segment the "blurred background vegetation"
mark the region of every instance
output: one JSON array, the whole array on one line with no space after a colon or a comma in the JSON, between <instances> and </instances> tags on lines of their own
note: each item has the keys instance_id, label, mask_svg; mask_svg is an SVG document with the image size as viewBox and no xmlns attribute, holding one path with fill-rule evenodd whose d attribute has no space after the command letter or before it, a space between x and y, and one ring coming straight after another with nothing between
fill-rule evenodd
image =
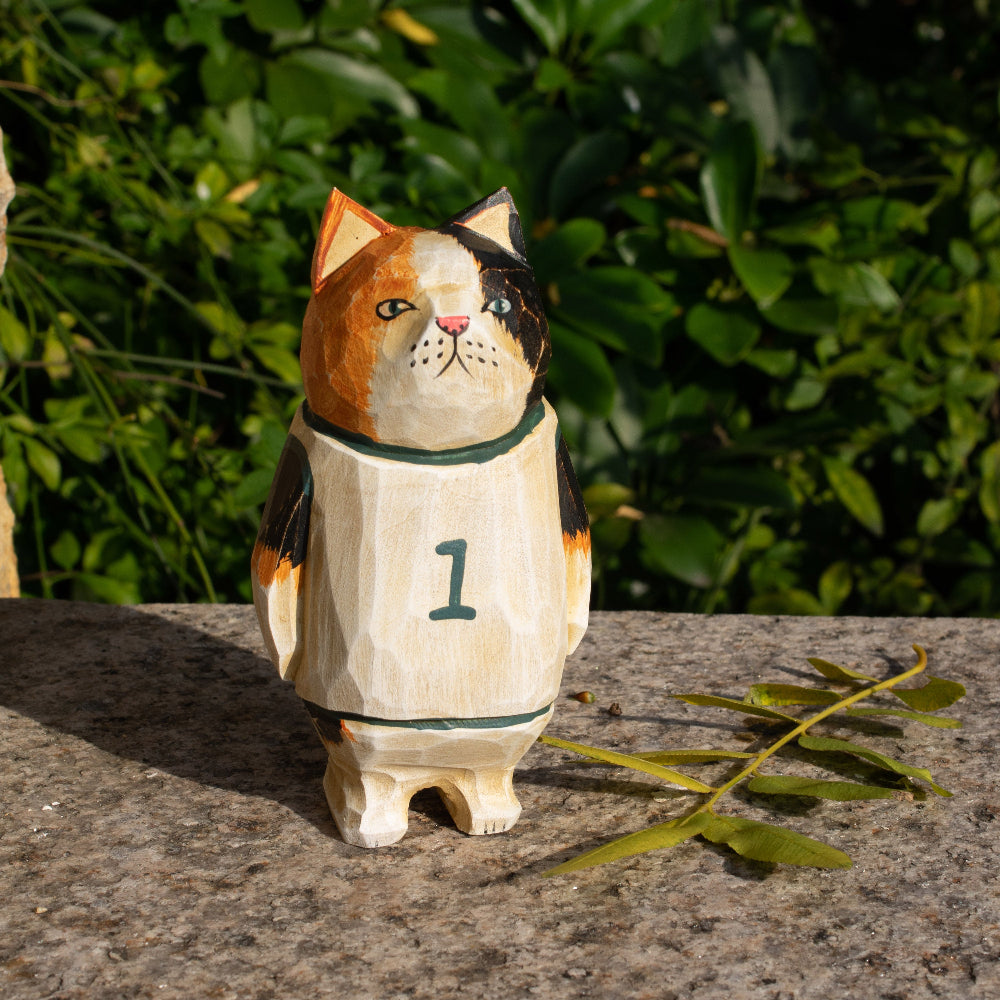
<instances>
[{"instance_id":1,"label":"blurred background vegetation","mask_svg":"<svg viewBox=\"0 0 1000 1000\"><path fill-rule=\"evenodd\" d=\"M0 0L0 120L17 189L9 232L11 255L0 293L0 454L17 516L21 583L26 594L108 601L248 600L248 552L288 422L300 398L297 346L315 231L333 185L396 224L432 225L503 184L514 193L550 316L554 354L549 383L594 521L596 607L775 613L1000 615L1000 61L1000 12L985 0L581 0L175 0L159 3Z\"/></svg>"}]
</instances>

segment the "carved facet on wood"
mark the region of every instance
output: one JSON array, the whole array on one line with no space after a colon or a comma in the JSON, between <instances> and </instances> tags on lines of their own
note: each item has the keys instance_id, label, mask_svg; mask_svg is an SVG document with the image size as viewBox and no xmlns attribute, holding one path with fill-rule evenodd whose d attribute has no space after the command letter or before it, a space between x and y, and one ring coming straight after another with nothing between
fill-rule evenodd
<instances>
[{"instance_id":1,"label":"carved facet on wood","mask_svg":"<svg viewBox=\"0 0 1000 1000\"><path fill-rule=\"evenodd\" d=\"M282 676L294 682L330 755L324 791L344 839L367 848L393 843L405 834L408 800L420 788L437 787L459 829L474 834L501 832L514 824L521 810L512 790L512 769L551 717L564 662L586 630L590 584L590 540L587 516L554 412L542 396L551 348L540 296L528 265L516 210L505 188L433 230L393 227L335 190L329 198L316 246L300 355L306 401L296 414L271 488L252 560L255 603L267 648Z\"/></svg>"}]
</instances>

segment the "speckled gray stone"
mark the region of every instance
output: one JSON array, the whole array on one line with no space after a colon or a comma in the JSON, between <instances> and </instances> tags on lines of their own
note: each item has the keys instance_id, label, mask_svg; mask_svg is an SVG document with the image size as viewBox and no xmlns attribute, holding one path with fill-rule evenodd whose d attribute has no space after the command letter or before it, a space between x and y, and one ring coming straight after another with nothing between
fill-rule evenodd
<instances>
[{"instance_id":1,"label":"speckled gray stone","mask_svg":"<svg viewBox=\"0 0 1000 1000\"><path fill-rule=\"evenodd\" d=\"M912 641L928 648L932 672L966 682L971 696L951 710L968 724L962 731L868 726L865 743L930 767L955 798L782 805L781 821L833 843L855 858L853 870L832 872L753 864L700 840L566 877L541 879L541 872L586 848L678 813L677 794L642 776L587 767L567 753L536 745L523 760L516 786L525 811L509 834L475 839L458 833L432 791L413 800L409 835L396 846L371 852L346 845L337 837L322 794L323 751L298 700L265 662L252 608L231 606L150 606L133 609L68 603L0 600L0 994L5 998L310 998L595 997L802 1000L1000 996L1000 911L997 844L1000 621L711 617L629 613L599 614L566 671L564 693L591 689L593 705L561 698L550 735L629 750L732 744L745 727L741 717L668 700L669 691L699 690L739 696L756 680L792 681L810 674L804 657L818 656L887 673L913 664ZM731 805L745 815L767 818L759 802L744 795Z\"/></svg>"}]
</instances>

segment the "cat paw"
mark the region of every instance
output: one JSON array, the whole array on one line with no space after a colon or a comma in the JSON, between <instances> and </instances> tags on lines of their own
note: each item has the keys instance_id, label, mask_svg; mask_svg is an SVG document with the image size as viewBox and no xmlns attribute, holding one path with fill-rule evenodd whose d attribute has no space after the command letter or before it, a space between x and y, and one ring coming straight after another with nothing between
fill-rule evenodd
<instances>
[{"instance_id":1,"label":"cat paw","mask_svg":"<svg viewBox=\"0 0 1000 1000\"><path fill-rule=\"evenodd\" d=\"M469 835L484 835L505 832L515 824L521 812L521 806L513 792L512 781L513 769L467 772L460 777L439 785L439 792L444 803L459 830Z\"/></svg>"}]
</instances>

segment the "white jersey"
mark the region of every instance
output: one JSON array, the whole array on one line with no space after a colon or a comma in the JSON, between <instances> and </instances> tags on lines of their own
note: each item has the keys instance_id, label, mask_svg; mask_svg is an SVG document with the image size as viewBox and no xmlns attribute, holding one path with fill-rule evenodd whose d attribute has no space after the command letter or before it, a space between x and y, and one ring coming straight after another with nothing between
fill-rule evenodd
<instances>
[{"instance_id":1,"label":"white jersey","mask_svg":"<svg viewBox=\"0 0 1000 1000\"><path fill-rule=\"evenodd\" d=\"M345 441L308 425L300 408L289 431L303 446L311 471L311 506L301 596L309 611L302 624L301 653L292 676L299 696L323 708L378 719L420 719L501 717L540 710L555 700L567 651L567 571L562 539L556 463L558 428L554 411L544 402L503 439L448 453L419 452Z\"/></svg>"}]
</instances>

